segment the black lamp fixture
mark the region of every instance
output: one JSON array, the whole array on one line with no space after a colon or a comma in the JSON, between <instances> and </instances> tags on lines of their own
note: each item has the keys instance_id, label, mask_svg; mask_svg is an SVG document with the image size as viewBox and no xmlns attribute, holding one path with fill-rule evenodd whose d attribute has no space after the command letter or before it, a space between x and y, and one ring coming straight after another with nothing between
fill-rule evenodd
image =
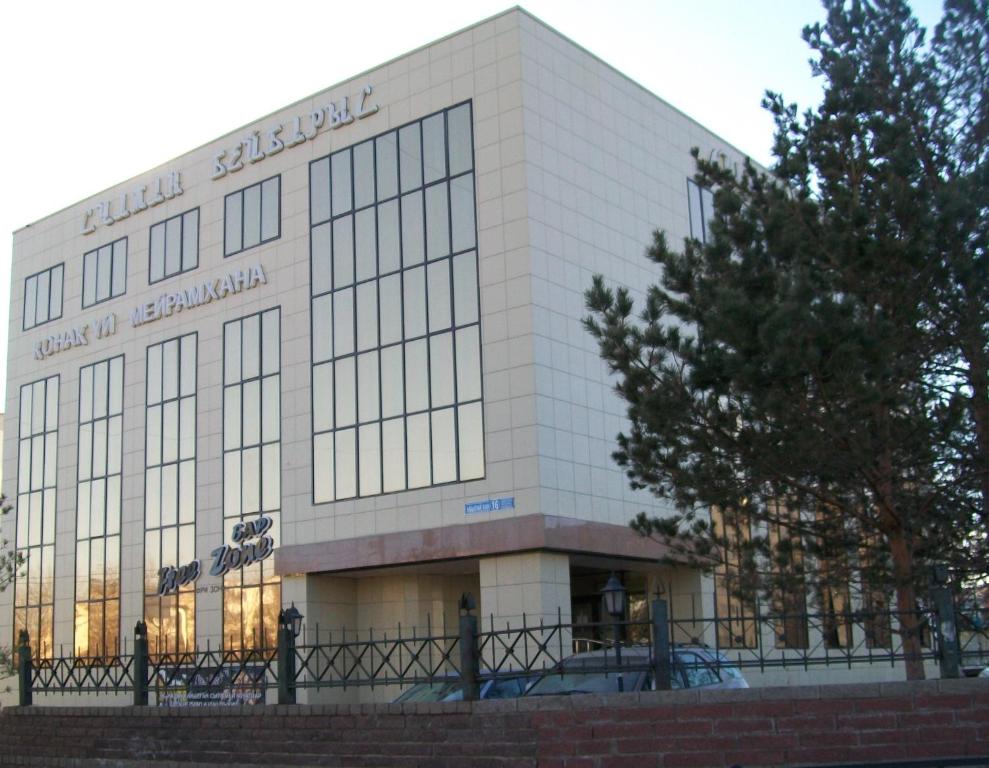
<instances>
[{"instance_id":1,"label":"black lamp fixture","mask_svg":"<svg viewBox=\"0 0 989 768\"><path fill-rule=\"evenodd\" d=\"M620 620L624 612L626 591L616 574L612 572L605 586L601 591L604 610L612 617L613 627L613 638L617 668L617 685L619 693L624 691L624 684L622 670L620 630Z\"/></svg>"},{"instance_id":2,"label":"black lamp fixture","mask_svg":"<svg viewBox=\"0 0 989 768\"><path fill-rule=\"evenodd\" d=\"M603 598L603 605L606 612L614 619L620 618L624 612L625 599L626 591L616 574L612 572L605 586L601 591Z\"/></svg>"},{"instance_id":3,"label":"black lamp fixture","mask_svg":"<svg viewBox=\"0 0 989 768\"><path fill-rule=\"evenodd\" d=\"M304 616L298 611L293 602L288 609L283 609L279 615L279 624L283 627L290 630L293 638L297 638L301 631Z\"/></svg>"}]
</instances>

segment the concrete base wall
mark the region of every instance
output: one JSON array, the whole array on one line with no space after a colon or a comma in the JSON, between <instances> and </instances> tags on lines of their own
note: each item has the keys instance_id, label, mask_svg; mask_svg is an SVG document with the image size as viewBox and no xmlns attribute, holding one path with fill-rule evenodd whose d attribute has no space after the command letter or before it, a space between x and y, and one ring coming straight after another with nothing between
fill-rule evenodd
<instances>
[{"instance_id":1,"label":"concrete base wall","mask_svg":"<svg viewBox=\"0 0 989 768\"><path fill-rule=\"evenodd\" d=\"M138 708L9 708L0 713L0 764L20 766L99 766L178 765L303 766L519 766L523 768L607 768L611 766L687 767L770 766L984 756L989 765L989 681L973 680L721 691L691 691L599 696L553 697L468 703L404 705L341 705L182 709Z\"/></svg>"}]
</instances>

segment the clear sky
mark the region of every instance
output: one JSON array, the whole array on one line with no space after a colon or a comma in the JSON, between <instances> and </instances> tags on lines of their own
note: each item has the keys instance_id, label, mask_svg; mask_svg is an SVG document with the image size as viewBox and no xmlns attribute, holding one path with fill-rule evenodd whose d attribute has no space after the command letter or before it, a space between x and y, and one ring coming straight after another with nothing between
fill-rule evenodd
<instances>
[{"instance_id":1,"label":"clear sky","mask_svg":"<svg viewBox=\"0 0 989 768\"><path fill-rule=\"evenodd\" d=\"M6 117L0 121L3 172L0 181L0 306L9 306L11 232L335 83L508 8L508 0L443 0L336 2L229 0L175 0L157 3L109 0L96 2L9 2L0 34L0 95ZM523 7L759 161L768 164L773 125L759 103L766 88L777 90L803 107L815 106L820 96L820 84L811 78L807 63L810 53L800 34L803 25L824 18L818 0L528 0ZM940 16L941 0L912 0L922 24L932 29ZM7 337L0 331L0 391L6 384Z\"/></svg>"}]
</instances>

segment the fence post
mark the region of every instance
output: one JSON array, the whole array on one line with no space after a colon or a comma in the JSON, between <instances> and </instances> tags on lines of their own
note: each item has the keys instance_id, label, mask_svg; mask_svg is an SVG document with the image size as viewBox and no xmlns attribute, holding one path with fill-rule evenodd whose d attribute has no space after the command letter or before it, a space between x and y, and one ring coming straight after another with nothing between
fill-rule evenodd
<instances>
[{"instance_id":1,"label":"fence post","mask_svg":"<svg viewBox=\"0 0 989 768\"><path fill-rule=\"evenodd\" d=\"M656 690L669 690L671 686L671 656L669 638L669 628L667 604L665 600L658 598L652 601L653 670Z\"/></svg>"},{"instance_id":2,"label":"fence post","mask_svg":"<svg viewBox=\"0 0 989 768\"><path fill-rule=\"evenodd\" d=\"M295 676L295 639L292 627L286 617L284 609L279 614L277 641L277 660L278 704L296 704Z\"/></svg>"},{"instance_id":3,"label":"fence post","mask_svg":"<svg viewBox=\"0 0 989 768\"><path fill-rule=\"evenodd\" d=\"M138 706L147 706L149 702L149 692L148 669L149 665L148 650L147 625L143 620L138 620L135 626L134 635L134 663L133 668L134 690L134 698L133 705Z\"/></svg>"},{"instance_id":4,"label":"fence post","mask_svg":"<svg viewBox=\"0 0 989 768\"><path fill-rule=\"evenodd\" d=\"M463 688L463 700L472 701L479 699L479 686L477 677L478 671L477 618L470 613L475 607L474 598L468 593L464 593L460 599L459 636L461 681Z\"/></svg>"},{"instance_id":5,"label":"fence post","mask_svg":"<svg viewBox=\"0 0 989 768\"><path fill-rule=\"evenodd\" d=\"M21 629L18 636L18 650L19 706L31 706L33 702L32 695L32 658L28 631Z\"/></svg>"},{"instance_id":6,"label":"fence post","mask_svg":"<svg viewBox=\"0 0 989 768\"><path fill-rule=\"evenodd\" d=\"M947 584L947 570L942 566L935 566L932 581L931 596L934 604L939 642L939 665L942 678L960 678L960 674L958 635L952 593Z\"/></svg>"}]
</instances>

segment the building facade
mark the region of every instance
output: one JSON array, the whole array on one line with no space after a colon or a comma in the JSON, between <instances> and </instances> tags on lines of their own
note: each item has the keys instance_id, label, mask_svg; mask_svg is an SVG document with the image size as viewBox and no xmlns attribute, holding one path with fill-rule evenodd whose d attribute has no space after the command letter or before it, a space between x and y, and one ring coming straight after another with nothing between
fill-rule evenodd
<instances>
[{"instance_id":1,"label":"building facade","mask_svg":"<svg viewBox=\"0 0 989 768\"><path fill-rule=\"evenodd\" d=\"M743 156L710 132L520 9L513 9L321 92L14 233L3 487L17 512L4 521L6 537L28 556L25 572L0 599L0 634L9 640L26 628L40 656L112 654L140 619L147 621L152 650L271 645L279 609L294 602L310 627L385 630L455 620L459 595L472 592L485 621L598 619L598 591L612 570L623 574L634 614L661 588L675 611L714 614L713 582L692 571L659 567L657 545L632 535L626 524L637 512L663 513L661 501L630 489L610 456L625 414L593 341L580 326L592 274L638 289L656 278L642 252L657 227L674 240L703 235L709 195L692 183L691 147L733 165Z\"/></svg>"}]
</instances>

